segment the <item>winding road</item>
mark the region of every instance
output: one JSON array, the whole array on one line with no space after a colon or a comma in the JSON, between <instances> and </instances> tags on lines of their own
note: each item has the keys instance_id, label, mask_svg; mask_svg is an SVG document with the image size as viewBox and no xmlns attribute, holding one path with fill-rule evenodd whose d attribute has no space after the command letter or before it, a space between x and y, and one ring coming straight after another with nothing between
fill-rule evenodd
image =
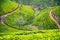
<instances>
[{"instance_id":1,"label":"winding road","mask_svg":"<svg viewBox=\"0 0 60 40\"><path fill-rule=\"evenodd\" d=\"M58 19L54 14L52 10L50 12L50 16L57 25L60 30L60 22L59 24Z\"/></svg>"},{"instance_id":2,"label":"winding road","mask_svg":"<svg viewBox=\"0 0 60 40\"><path fill-rule=\"evenodd\" d=\"M4 22L4 18L9 15L14 13L15 12L20 9L21 5L17 5L19 6L15 9L5 14L2 14L0 17L0 22L4 25L8 27L8 26L13 29L18 29L9 25Z\"/></svg>"},{"instance_id":3,"label":"winding road","mask_svg":"<svg viewBox=\"0 0 60 40\"><path fill-rule=\"evenodd\" d=\"M4 18L9 15L14 13L15 12L20 9L21 5L17 5L19 6L15 9L7 13L0 16L0 22L4 25L8 27L8 26L13 29L24 30L22 29L18 29L20 28L13 27L4 22ZM33 27L35 27L34 25ZM29 25L28 24L28 26L29 26Z\"/></svg>"},{"instance_id":4,"label":"winding road","mask_svg":"<svg viewBox=\"0 0 60 40\"><path fill-rule=\"evenodd\" d=\"M18 29L18 28L13 27L9 25L4 22L4 18L9 15L14 13L15 12L20 9L21 5L17 5L19 6L15 9L5 14L1 15L0 16L0 21L3 25L8 26L11 28ZM54 14L52 10L51 10L49 14L50 16L54 21L57 25L60 30L60 25L58 21L56 20L58 20L56 16ZM19 28L19 30L20 30L20 29Z\"/></svg>"}]
</instances>

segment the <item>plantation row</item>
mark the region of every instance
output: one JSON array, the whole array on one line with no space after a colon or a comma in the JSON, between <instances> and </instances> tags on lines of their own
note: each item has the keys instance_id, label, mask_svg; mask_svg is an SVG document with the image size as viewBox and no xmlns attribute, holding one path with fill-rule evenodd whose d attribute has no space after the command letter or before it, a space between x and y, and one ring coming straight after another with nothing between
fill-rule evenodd
<instances>
[{"instance_id":1,"label":"plantation row","mask_svg":"<svg viewBox=\"0 0 60 40\"><path fill-rule=\"evenodd\" d=\"M60 22L60 11L59 13L60 9L60 6L56 7L55 5L54 13L57 17L58 21L59 24Z\"/></svg>"},{"instance_id":2,"label":"plantation row","mask_svg":"<svg viewBox=\"0 0 60 40\"><path fill-rule=\"evenodd\" d=\"M50 9L48 8L49 9L42 10L42 13L41 11L39 15L35 17L33 24L37 25L41 27L43 27L43 29L56 29L57 27L56 23L51 19L49 15Z\"/></svg>"},{"instance_id":3,"label":"plantation row","mask_svg":"<svg viewBox=\"0 0 60 40\"><path fill-rule=\"evenodd\" d=\"M1 34L0 39L1 40L19 40L17 39L22 40L59 40L60 38L60 30L41 30L39 31L32 31L22 32L18 33L20 32L12 33L8 33L2 36ZM13 38L13 36L14 36L14 37Z\"/></svg>"},{"instance_id":4,"label":"plantation row","mask_svg":"<svg viewBox=\"0 0 60 40\"><path fill-rule=\"evenodd\" d=\"M39 9L39 10L35 10L36 8L33 8L32 6L29 6L29 5L24 5L22 4L22 6L20 8L18 8L18 10L15 11L14 9L16 9L18 7L18 4L14 2L11 2L10 0L2 0L0 1L0 15L2 15L3 16L3 14L6 14L7 13L7 14L9 13L12 12L11 14L8 15L6 17L2 17L3 20L2 21L4 22L3 24L0 22L0 40L60 40L60 30L59 29L57 29L58 27L57 27L57 24L51 19L51 17L49 16L49 12L50 12L50 7L48 7L47 9L43 9L41 10ZM60 15L59 15L60 13L59 12L60 12L60 6L54 6L54 7L51 7L51 9L53 10L54 14L57 16L58 22L60 22L59 20L60 20ZM36 1L36 3L39 3ZM52 30L49 30L49 29L52 29ZM14 10L15 12L13 12ZM4 25L4 23L6 24ZM46 30L47 28L48 30ZM14 1L14 0L13 1ZM39 2L40 3L40 2ZM44 4L45 4L45 3ZM40 4L39 4L40 5ZM45 5L46 6L46 5ZM43 7L43 6L42 6Z\"/></svg>"}]
</instances>

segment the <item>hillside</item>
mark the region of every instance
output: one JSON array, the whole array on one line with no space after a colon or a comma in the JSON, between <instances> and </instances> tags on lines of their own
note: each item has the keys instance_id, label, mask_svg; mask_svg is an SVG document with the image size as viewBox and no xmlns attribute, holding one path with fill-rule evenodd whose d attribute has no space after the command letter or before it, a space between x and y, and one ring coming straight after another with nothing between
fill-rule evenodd
<instances>
[{"instance_id":1,"label":"hillside","mask_svg":"<svg viewBox=\"0 0 60 40\"><path fill-rule=\"evenodd\" d=\"M60 6L56 7L55 5L55 9L53 11L55 16L58 18L58 22L60 23L59 19L60 21L60 15L58 14L60 14L59 10L60 12Z\"/></svg>"},{"instance_id":2,"label":"hillside","mask_svg":"<svg viewBox=\"0 0 60 40\"><path fill-rule=\"evenodd\" d=\"M58 29L58 25L56 24L59 24L60 26L60 6L47 7L47 8L39 10L33 10L37 8L38 7L34 8L31 8L33 7L29 5L19 4L18 4L14 2L11 2L14 0L10 1L12 0L0 0L0 40L60 40L60 30ZM53 13L53 15L51 18L50 13L52 9ZM55 18L53 21L52 17Z\"/></svg>"},{"instance_id":3,"label":"hillside","mask_svg":"<svg viewBox=\"0 0 60 40\"><path fill-rule=\"evenodd\" d=\"M6 26L1 23L0 24L0 33L7 33L14 32L18 32L18 30L10 27L8 26Z\"/></svg>"},{"instance_id":4,"label":"hillside","mask_svg":"<svg viewBox=\"0 0 60 40\"><path fill-rule=\"evenodd\" d=\"M55 22L53 21L49 15L51 9L52 9L55 15L58 16L59 16L60 6L55 6L57 7L51 7L41 11L38 16L37 15L33 21L33 24L43 28L43 29L47 28L45 29L52 29L57 28L57 26Z\"/></svg>"},{"instance_id":5,"label":"hillside","mask_svg":"<svg viewBox=\"0 0 60 40\"><path fill-rule=\"evenodd\" d=\"M31 7L26 5L22 5L19 10L18 10L14 13L13 13L5 18L4 17L4 22L9 25L13 27L15 27L19 29L19 28L22 29L29 29L26 27L24 27L24 25L28 25L32 23L32 19L34 18L34 12ZM12 15L13 15L13 16L12 17Z\"/></svg>"},{"instance_id":6,"label":"hillside","mask_svg":"<svg viewBox=\"0 0 60 40\"><path fill-rule=\"evenodd\" d=\"M14 14L12 14L6 17L4 21L7 24L13 27L20 28L20 29L29 29L30 30L32 29L32 30L41 30L41 29L58 29L57 24L50 18L49 13L50 13L50 8L45 9L41 11L37 16L34 16L34 10L30 7L25 5L24 6L21 6L20 11L18 10L18 12L16 11ZM55 7L52 7L53 9L52 9L54 11L55 10ZM59 6L56 6L58 8ZM58 12L57 12L58 15ZM26 9L24 10L24 9ZM14 15L12 16L12 15ZM29 26L29 25L31 25ZM30 26L32 26L30 27ZM28 8L28 9L27 9ZM59 10L58 10L59 11ZM28 15L27 14L28 14Z\"/></svg>"},{"instance_id":7,"label":"hillside","mask_svg":"<svg viewBox=\"0 0 60 40\"><path fill-rule=\"evenodd\" d=\"M18 4L9 0L1 0L0 3L0 15L5 14L17 8L18 6Z\"/></svg>"},{"instance_id":8,"label":"hillside","mask_svg":"<svg viewBox=\"0 0 60 40\"><path fill-rule=\"evenodd\" d=\"M14 10L16 10L16 9L18 6L18 4L9 0L0 0L0 33L5 32L13 32L18 31L18 30L10 27L1 23L2 18L3 20L2 15L9 13Z\"/></svg>"}]
</instances>

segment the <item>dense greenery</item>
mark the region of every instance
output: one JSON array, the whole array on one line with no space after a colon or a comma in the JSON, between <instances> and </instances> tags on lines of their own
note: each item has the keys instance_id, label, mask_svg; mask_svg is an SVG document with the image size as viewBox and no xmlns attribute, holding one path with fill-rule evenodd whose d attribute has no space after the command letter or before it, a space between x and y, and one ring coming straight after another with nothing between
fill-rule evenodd
<instances>
[{"instance_id":1,"label":"dense greenery","mask_svg":"<svg viewBox=\"0 0 60 40\"><path fill-rule=\"evenodd\" d=\"M51 29L56 28L57 28L57 27L54 21L50 18L49 13L51 8L47 8L49 9L42 10L39 14L38 17L37 15L33 21L34 26L35 25L39 25L38 26L43 28L43 29L47 28L48 29L53 28ZM55 6L57 7L52 7L53 12L56 14L57 17L59 15L60 7L60 6Z\"/></svg>"},{"instance_id":2,"label":"dense greenery","mask_svg":"<svg viewBox=\"0 0 60 40\"><path fill-rule=\"evenodd\" d=\"M6 26L1 23L0 24L0 33L3 33L7 32L5 33L10 32L14 32L19 30Z\"/></svg>"},{"instance_id":3,"label":"dense greenery","mask_svg":"<svg viewBox=\"0 0 60 40\"><path fill-rule=\"evenodd\" d=\"M42 6L40 5L45 6L47 6L45 7L50 6L60 5L60 0L13 0L11 1L16 1L18 3L31 5L34 4L32 5Z\"/></svg>"},{"instance_id":4,"label":"dense greenery","mask_svg":"<svg viewBox=\"0 0 60 40\"><path fill-rule=\"evenodd\" d=\"M60 9L60 6L56 7L56 5L54 10L53 10L55 15L57 16L58 20L60 20L60 14L59 16L60 12L59 13Z\"/></svg>"},{"instance_id":5,"label":"dense greenery","mask_svg":"<svg viewBox=\"0 0 60 40\"><path fill-rule=\"evenodd\" d=\"M52 9L54 13L54 14L57 18L58 22L60 22L59 19L60 21L60 8L59 4L60 6L60 1L59 0L0 0L0 40L60 40L60 30L59 30L57 25L54 21L54 19L53 21L49 14ZM3 14L7 17L1 17L4 15L1 14ZM19 5L17 4L18 2L19 4ZM19 6L20 4L22 6ZM14 2L16 1L17 3ZM9 14L10 13L12 14ZM10 15L7 15L8 14Z\"/></svg>"},{"instance_id":6,"label":"dense greenery","mask_svg":"<svg viewBox=\"0 0 60 40\"><path fill-rule=\"evenodd\" d=\"M12 2L8 0L2 0L2 3L0 0L0 15L3 14L7 13L17 8L18 6L18 4L14 2ZM4 2L3 3L3 1L4 1Z\"/></svg>"},{"instance_id":7,"label":"dense greenery","mask_svg":"<svg viewBox=\"0 0 60 40\"><path fill-rule=\"evenodd\" d=\"M37 28L37 29L56 29L57 27L56 23L52 20L49 15L49 12L50 12L50 8L48 8L41 11L37 16L34 16L34 11L29 6L23 6L21 8L20 11L18 10L18 12L15 12L14 14L8 16L4 20L6 24L7 24L13 27L20 28L20 29L30 29L33 28L33 29L36 29ZM56 11L57 8L59 8L60 6L56 6L56 10L55 7L52 7L52 9L54 12ZM26 25L33 25L31 28L30 26L26 26ZM58 17L59 12L56 12ZM24 8L25 10L23 10ZM57 11L59 11L58 9ZM28 9L25 8L28 8ZM49 10L47 11L47 10ZM32 12L30 13L30 12ZM29 9L29 10L28 10ZM31 10L32 10L32 11ZM28 14L27 14L28 13ZM34 27L33 27L34 26Z\"/></svg>"},{"instance_id":8,"label":"dense greenery","mask_svg":"<svg viewBox=\"0 0 60 40\"><path fill-rule=\"evenodd\" d=\"M0 39L3 40L59 40L60 38L60 30L42 30L40 31L33 31L21 32L11 33L7 34L9 33L5 34L1 33L2 34L4 34L0 36ZM13 35L12 36L12 34L13 34Z\"/></svg>"},{"instance_id":9,"label":"dense greenery","mask_svg":"<svg viewBox=\"0 0 60 40\"><path fill-rule=\"evenodd\" d=\"M19 28L22 29L28 29L22 26L24 25L28 25L31 24L34 17L34 12L31 7L26 5L22 5L20 9L21 10L18 10L14 13L10 15L5 18L4 19L5 22L9 25L13 27ZM9 23L8 24L8 22L9 22Z\"/></svg>"}]
</instances>

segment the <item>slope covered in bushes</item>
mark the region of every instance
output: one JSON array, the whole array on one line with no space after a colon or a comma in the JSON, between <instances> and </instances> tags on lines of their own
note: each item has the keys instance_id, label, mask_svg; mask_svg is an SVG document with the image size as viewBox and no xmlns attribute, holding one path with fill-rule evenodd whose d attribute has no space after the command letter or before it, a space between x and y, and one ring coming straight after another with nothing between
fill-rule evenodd
<instances>
[{"instance_id":1,"label":"slope covered in bushes","mask_svg":"<svg viewBox=\"0 0 60 40\"><path fill-rule=\"evenodd\" d=\"M50 8L44 9L44 10L41 10L41 12L37 16L33 16L36 15L34 14L34 10L30 6L26 6L26 5L21 6L20 10L17 10L16 12L6 17L4 21L5 21L5 23L7 23L9 25L13 27L15 27L20 29L36 29L37 28L38 30L41 30L41 29L57 29L58 27L57 27L57 24L50 17L49 14L50 13ZM58 8L59 6L56 6L57 8L54 7L51 7L53 11ZM31 25L31 27L30 26L25 26L25 25ZM58 11L60 10L58 9ZM59 13L57 12L57 14ZM6 20L8 20L6 21ZM34 25L32 26L32 25ZM34 27L33 27L34 26Z\"/></svg>"},{"instance_id":2,"label":"slope covered in bushes","mask_svg":"<svg viewBox=\"0 0 60 40\"><path fill-rule=\"evenodd\" d=\"M32 8L31 6L28 6L28 5L21 5L21 7L17 10L15 12L13 12L15 8L16 9L18 7L18 4L15 3L10 1L10 0L2 0L0 1L0 15L2 14L5 14L6 15L5 13L8 13L9 15L6 16L6 17L3 17L1 18L1 16L0 16L0 20L2 20L2 21L0 21L0 40L60 40L60 30L57 29L58 27L57 27L57 24L51 18L49 14L50 13L50 7L48 7L47 9L44 9L39 12L40 13L35 16L35 11ZM57 16L58 20L60 20L60 13L59 13L60 12L60 6L54 6L54 7L51 7L55 15ZM12 13L10 15L9 12L11 12L12 11ZM49 29L52 29L52 30L49 30ZM47 31L46 29L48 29ZM2 22L4 22L2 23ZM13 11L12 10L13 10ZM2 16L3 16L3 15ZM60 21L59 21L60 22Z\"/></svg>"},{"instance_id":3,"label":"slope covered in bushes","mask_svg":"<svg viewBox=\"0 0 60 40\"><path fill-rule=\"evenodd\" d=\"M0 15L3 14L7 13L17 8L18 6L18 4L14 2L12 2L9 0L1 0L0 3Z\"/></svg>"},{"instance_id":4,"label":"slope covered in bushes","mask_svg":"<svg viewBox=\"0 0 60 40\"><path fill-rule=\"evenodd\" d=\"M0 33L7 33L19 31L16 29L12 28L8 26L6 26L1 23L0 24Z\"/></svg>"},{"instance_id":5,"label":"slope covered in bushes","mask_svg":"<svg viewBox=\"0 0 60 40\"><path fill-rule=\"evenodd\" d=\"M52 8L52 9L56 16L60 16L59 15L60 6L57 6L55 7L48 8L44 10L41 11L38 16L37 15L33 21L33 24L39 26L39 28L46 29L56 29L57 27L56 23L53 21L49 15L51 8Z\"/></svg>"},{"instance_id":6,"label":"slope covered in bushes","mask_svg":"<svg viewBox=\"0 0 60 40\"><path fill-rule=\"evenodd\" d=\"M31 7L26 5L22 5L19 10L17 10L14 14L13 12L10 16L9 14L5 19L4 17L4 22L9 25L13 27L19 28L22 29L26 29L28 28L22 26L25 25L31 24L34 17L34 12Z\"/></svg>"},{"instance_id":7,"label":"slope covered in bushes","mask_svg":"<svg viewBox=\"0 0 60 40\"><path fill-rule=\"evenodd\" d=\"M60 22L59 19L60 21L60 6L56 7L55 5L54 9L55 8L53 11L55 16L58 18L58 22Z\"/></svg>"}]
</instances>

